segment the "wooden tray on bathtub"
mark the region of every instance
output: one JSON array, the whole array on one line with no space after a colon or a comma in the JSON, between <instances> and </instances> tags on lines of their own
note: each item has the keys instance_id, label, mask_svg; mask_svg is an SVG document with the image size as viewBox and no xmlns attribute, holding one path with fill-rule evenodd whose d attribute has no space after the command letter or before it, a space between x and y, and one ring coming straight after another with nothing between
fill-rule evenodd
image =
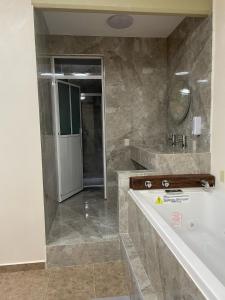
<instances>
[{"instance_id":1,"label":"wooden tray on bathtub","mask_svg":"<svg viewBox=\"0 0 225 300\"><path fill-rule=\"evenodd\" d=\"M133 190L155 189L161 189L182 188L197 187L201 187L202 185L201 181L204 180L208 182L211 187L215 186L215 176L214 176L210 174L183 174L181 175L160 175L148 176L130 177L130 188L135 189ZM165 180L169 182L169 186L167 187L163 186L162 183ZM146 181L147 182L151 181L151 187L147 187Z\"/></svg>"}]
</instances>

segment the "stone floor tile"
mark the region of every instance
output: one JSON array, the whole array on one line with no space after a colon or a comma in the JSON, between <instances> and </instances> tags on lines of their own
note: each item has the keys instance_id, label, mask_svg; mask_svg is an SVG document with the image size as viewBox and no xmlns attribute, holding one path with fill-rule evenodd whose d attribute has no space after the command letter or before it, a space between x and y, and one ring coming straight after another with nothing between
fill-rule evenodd
<instances>
[{"instance_id":1,"label":"stone floor tile","mask_svg":"<svg viewBox=\"0 0 225 300\"><path fill-rule=\"evenodd\" d=\"M25 271L5 273L0 274L0 299L3 300L44 300L46 294L48 282L48 273L44 270L34 270L32 271Z\"/></svg>"},{"instance_id":2,"label":"stone floor tile","mask_svg":"<svg viewBox=\"0 0 225 300\"><path fill-rule=\"evenodd\" d=\"M124 275L124 270L123 265L121 261L116 261L118 262L113 262L97 264L94 264L94 271L95 289L96 297L99 298L107 297L120 296L127 295L128 293L126 286Z\"/></svg>"},{"instance_id":3,"label":"stone floor tile","mask_svg":"<svg viewBox=\"0 0 225 300\"><path fill-rule=\"evenodd\" d=\"M108 240L112 238L118 237L117 211L116 206L109 202L104 200L104 192L102 188L95 189L87 189L65 201L59 204L56 215L50 230L47 243L49 246L66 245L70 245L76 243L94 242Z\"/></svg>"},{"instance_id":4,"label":"stone floor tile","mask_svg":"<svg viewBox=\"0 0 225 300\"><path fill-rule=\"evenodd\" d=\"M59 299L61 300L80 299L90 299L94 298L95 294L94 289L94 274L92 264L87 266L77 267L57 268L49 270L49 280L46 300L57 300Z\"/></svg>"}]
</instances>

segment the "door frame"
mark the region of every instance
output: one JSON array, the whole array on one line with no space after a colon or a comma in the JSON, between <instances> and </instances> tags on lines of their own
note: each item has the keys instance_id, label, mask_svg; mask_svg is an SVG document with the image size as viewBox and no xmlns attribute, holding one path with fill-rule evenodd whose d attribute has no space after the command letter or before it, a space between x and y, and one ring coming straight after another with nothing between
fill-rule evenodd
<instances>
[{"instance_id":1,"label":"door frame","mask_svg":"<svg viewBox=\"0 0 225 300\"><path fill-rule=\"evenodd\" d=\"M106 112L106 108L105 85L105 74L104 55L86 55L78 54L80 55L73 54L75 55L54 55L50 57L51 61L52 86L53 103L54 119L53 119L55 126L55 139L57 155L57 162L58 160L59 150L59 146L57 140L58 131L57 122L60 122L57 118L58 114L57 109L57 90L56 81L62 80L89 79L100 79L102 84L102 93L101 97L102 113L102 137L103 159L103 170L104 192L104 199L107 199L107 176L106 153L106 116L105 118ZM57 75L55 72L55 58L62 58L69 59L67 58L82 59L97 59L101 60L101 76L94 76L82 77L76 76L76 77L68 75L61 75L63 74ZM57 165L58 181L58 201L60 198L60 186L59 182L60 176L60 169ZM81 117L82 119L82 114Z\"/></svg>"}]
</instances>

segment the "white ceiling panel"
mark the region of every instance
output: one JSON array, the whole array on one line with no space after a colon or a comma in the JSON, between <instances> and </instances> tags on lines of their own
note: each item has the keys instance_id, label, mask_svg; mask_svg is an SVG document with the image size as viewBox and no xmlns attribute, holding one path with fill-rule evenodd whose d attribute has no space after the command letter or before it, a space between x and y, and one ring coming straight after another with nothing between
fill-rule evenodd
<instances>
[{"instance_id":1,"label":"white ceiling panel","mask_svg":"<svg viewBox=\"0 0 225 300\"><path fill-rule=\"evenodd\" d=\"M113 14L97 13L67 12L62 11L45 11L44 15L50 34L59 35L91 36L106 36L129 37L158 37L164 38L169 36L171 32L175 29L184 18L184 16L169 16L147 15L133 15L133 19L134 21L132 26L128 28L124 29L114 29L109 26L106 21Z\"/></svg>"}]
</instances>

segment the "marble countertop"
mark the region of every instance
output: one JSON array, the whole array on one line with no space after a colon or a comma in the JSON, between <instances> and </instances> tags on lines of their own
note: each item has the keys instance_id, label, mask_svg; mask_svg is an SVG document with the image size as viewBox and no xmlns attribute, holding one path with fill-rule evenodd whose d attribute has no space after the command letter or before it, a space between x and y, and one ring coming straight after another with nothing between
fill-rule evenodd
<instances>
[{"instance_id":1,"label":"marble countertop","mask_svg":"<svg viewBox=\"0 0 225 300\"><path fill-rule=\"evenodd\" d=\"M189 150L176 149L172 148L160 149L154 149L147 146L131 145L131 159L148 170L170 174L195 173L210 173L211 155L209 152L192 152Z\"/></svg>"}]
</instances>

